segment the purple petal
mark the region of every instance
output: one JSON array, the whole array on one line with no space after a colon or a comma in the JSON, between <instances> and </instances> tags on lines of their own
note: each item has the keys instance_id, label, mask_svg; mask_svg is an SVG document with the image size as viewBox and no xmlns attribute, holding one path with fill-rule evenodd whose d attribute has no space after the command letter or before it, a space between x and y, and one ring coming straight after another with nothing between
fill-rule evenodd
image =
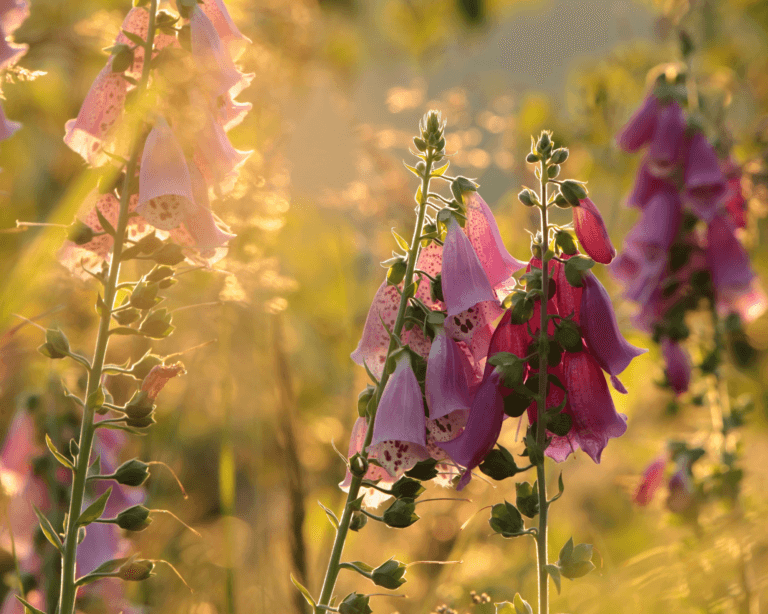
<instances>
[{"instance_id":1,"label":"purple petal","mask_svg":"<svg viewBox=\"0 0 768 614\"><path fill-rule=\"evenodd\" d=\"M678 103L672 102L661 110L648 153L648 163L650 171L657 176L662 177L669 176L679 161L684 139L686 124L683 112Z\"/></svg>"},{"instance_id":2,"label":"purple petal","mask_svg":"<svg viewBox=\"0 0 768 614\"><path fill-rule=\"evenodd\" d=\"M588 352L571 353L565 352L562 365L573 424L570 434L580 446L596 463L600 462L602 452L609 439L621 436L626 430L626 417L616 412L605 378L597 362Z\"/></svg>"},{"instance_id":3,"label":"purple petal","mask_svg":"<svg viewBox=\"0 0 768 614\"><path fill-rule=\"evenodd\" d=\"M349 458L362 451L367 429L367 419L362 417L358 417L354 425L351 433L347 457ZM394 483L396 480L383 468L370 463L368 469L365 475L365 479L375 482L377 482L383 486ZM372 488L367 489L363 488L364 498L363 502L364 506L371 508L375 508L382 502L390 498L390 496ZM352 478L351 472L347 469L344 481L339 484L340 489L347 493L351 484ZM371 454L369 449L369 458L375 458L375 455Z\"/></svg>"},{"instance_id":4,"label":"purple petal","mask_svg":"<svg viewBox=\"0 0 768 614\"><path fill-rule=\"evenodd\" d=\"M649 95L621 131L617 137L617 143L620 148L629 153L634 153L647 144L653 136L660 110L660 106L657 99L653 95Z\"/></svg>"},{"instance_id":5,"label":"purple petal","mask_svg":"<svg viewBox=\"0 0 768 614\"><path fill-rule=\"evenodd\" d=\"M456 221L451 219L443 249L442 276L442 288L446 303L448 316L454 316L484 301L496 301L496 296L480 261L470 241Z\"/></svg>"},{"instance_id":6,"label":"purple petal","mask_svg":"<svg viewBox=\"0 0 768 614\"><path fill-rule=\"evenodd\" d=\"M682 217L680 198L676 190L670 185L656 192L644 208L639 222L631 231L631 240L642 245L650 260L661 252L666 253L673 242L679 229Z\"/></svg>"},{"instance_id":7,"label":"purple petal","mask_svg":"<svg viewBox=\"0 0 768 614\"><path fill-rule=\"evenodd\" d=\"M690 359L686 351L677 341L673 341L668 338L662 339L662 350L666 366L666 371L667 377L672 388L678 395L687 391L689 387L691 376L691 366Z\"/></svg>"},{"instance_id":8,"label":"purple petal","mask_svg":"<svg viewBox=\"0 0 768 614\"><path fill-rule=\"evenodd\" d=\"M455 341L447 336L442 326L433 341L428 359L425 383L425 391L431 419L434 420L445 416L456 410L469 410L471 404L468 385L464 363L468 360L461 351Z\"/></svg>"},{"instance_id":9,"label":"purple petal","mask_svg":"<svg viewBox=\"0 0 768 614\"><path fill-rule=\"evenodd\" d=\"M650 170L647 160L641 164L638 170L632 192L627 200L627 205L633 207L643 209L657 191L670 188L675 189L674 185L662 178L656 177Z\"/></svg>"},{"instance_id":10,"label":"purple petal","mask_svg":"<svg viewBox=\"0 0 768 614\"><path fill-rule=\"evenodd\" d=\"M584 277L581 311L583 315L581 325L585 341L597 361L606 372L612 375L618 375L628 366L632 359L649 351L634 346L628 343L619 330L618 324L609 295L597 278L593 274L589 274Z\"/></svg>"},{"instance_id":11,"label":"purple petal","mask_svg":"<svg viewBox=\"0 0 768 614\"><path fill-rule=\"evenodd\" d=\"M575 233L584 251L594 260L603 264L609 264L616 255L616 251L612 244L602 217L598 209L590 199L580 200L580 206L572 208Z\"/></svg>"},{"instance_id":12,"label":"purple petal","mask_svg":"<svg viewBox=\"0 0 768 614\"><path fill-rule=\"evenodd\" d=\"M688 143L685 165L685 176L686 199L696 214L706 221L710 221L716 213L718 203L726 191L726 184L716 152L702 133L696 133Z\"/></svg>"}]
</instances>

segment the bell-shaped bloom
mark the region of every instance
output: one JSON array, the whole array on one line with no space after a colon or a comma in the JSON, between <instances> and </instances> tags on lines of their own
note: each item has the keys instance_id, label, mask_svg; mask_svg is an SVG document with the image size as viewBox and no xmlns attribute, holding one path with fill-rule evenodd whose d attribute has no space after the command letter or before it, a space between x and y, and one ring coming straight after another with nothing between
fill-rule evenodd
<instances>
[{"instance_id":1,"label":"bell-shaped bloom","mask_svg":"<svg viewBox=\"0 0 768 614\"><path fill-rule=\"evenodd\" d=\"M666 371L668 382L676 394L681 394L687 391L689 387L691 378L691 364L689 356L683 347L677 342L665 337L662 341L662 351L666 366Z\"/></svg>"},{"instance_id":2,"label":"bell-shaped bloom","mask_svg":"<svg viewBox=\"0 0 768 614\"><path fill-rule=\"evenodd\" d=\"M8 139L21 128L21 124L17 122L8 119L6 116L2 106L0 106L0 141Z\"/></svg>"},{"instance_id":3,"label":"bell-shaped bloom","mask_svg":"<svg viewBox=\"0 0 768 614\"><path fill-rule=\"evenodd\" d=\"M743 194L741 183L742 170L732 159L725 162L724 169L726 180L726 190L722 200L733 224L738 228L746 228L747 224L747 202Z\"/></svg>"},{"instance_id":4,"label":"bell-shaped bloom","mask_svg":"<svg viewBox=\"0 0 768 614\"><path fill-rule=\"evenodd\" d=\"M108 160L104 148L117 122L123 115L128 84L121 74L112 72L111 60L95 79L83 103L76 119L70 120L66 123L64 141L68 147L82 156L85 161L92 165L100 165Z\"/></svg>"},{"instance_id":5,"label":"bell-shaped bloom","mask_svg":"<svg viewBox=\"0 0 768 614\"><path fill-rule=\"evenodd\" d=\"M633 501L640 506L646 506L651 502L656 492L663 482L664 472L667 462L666 456L661 456L656 459L646 468L641 481L633 497Z\"/></svg>"},{"instance_id":6,"label":"bell-shaped bloom","mask_svg":"<svg viewBox=\"0 0 768 614\"><path fill-rule=\"evenodd\" d=\"M641 106L630 119L616 138L618 146L623 150L629 153L634 153L649 143L654 134L661 108L657 98L651 94L646 98Z\"/></svg>"},{"instance_id":7,"label":"bell-shaped bloom","mask_svg":"<svg viewBox=\"0 0 768 614\"><path fill-rule=\"evenodd\" d=\"M187 215L184 222L187 231L193 240L193 243L183 242L181 243L204 251L215 249L223 246L237 236L223 229L217 224L213 213L210 208L208 196L208 187L201 173L195 164L190 164L189 169L194 199L197 206L193 213Z\"/></svg>"},{"instance_id":8,"label":"bell-shaped bloom","mask_svg":"<svg viewBox=\"0 0 768 614\"><path fill-rule=\"evenodd\" d=\"M199 7L195 6L191 11L190 22L191 48L193 57L201 72L201 87L211 91L215 97L227 94L234 97L249 85L254 75L245 75L237 69L229 53L223 45L218 33L208 17Z\"/></svg>"},{"instance_id":9,"label":"bell-shaped bloom","mask_svg":"<svg viewBox=\"0 0 768 614\"><path fill-rule=\"evenodd\" d=\"M620 331L609 295L603 286L593 274L587 274L583 279L583 290L581 304L581 326L585 342L601 368L612 376L616 376L626 369L634 358L649 351L634 346L627 342Z\"/></svg>"},{"instance_id":10,"label":"bell-shaped bloom","mask_svg":"<svg viewBox=\"0 0 768 614\"><path fill-rule=\"evenodd\" d=\"M182 150L171 129L164 120L160 120L152 130L146 140L141 162L138 211L151 225L163 230L170 230L179 226L189 214L195 214L197 206L194 201L189 169Z\"/></svg>"},{"instance_id":11,"label":"bell-shaped bloom","mask_svg":"<svg viewBox=\"0 0 768 614\"><path fill-rule=\"evenodd\" d=\"M483 267L470 241L455 219L451 218L443 249L442 278L442 289L449 318L467 310L484 301L497 301L496 295L490 283Z\"/></svg>"},{"instance_id":12,"label":"bell-shaped bloom","mask_svg":"<svg viewBox=\"0 0 768 614\"><path fill-rule=\"evenodd\" d=\"M705 221L709 222L717 212L717 206L726 190L726 184L716 152L702 133L698 132L691 139L687 148L684 177L685 181L686 199L696 214Z\"/></svg>"},{"instance_id":13,"label":"bell-shaped bloom","mask_svg":"<svg viewBox=\"0 0 768 614\"><path fill-rule=\"evenodd\" d=\"M685 464L677 470L670 479L668 485L668 496L666 500L666 505L669 510L674 513L681 514L689 510L695 503L695 496L693 483L686 464Z\"/></svg>"},{"instance_id":14,"label":"bell-shaped bloom","mask_svg":"<svg viewBox=\"0 0 768 614\"><path fill-rule=\"evenodd\" d=\"M685 117L681 108L676 102L669 103L660 111L658 121L649 147L647 161L651 172L660 177L668 177L680 161L683 146L686 127Z\"/></svg>"},{"instance_id":15,"label":"bell-shaped bloom","mask_svg":"<svg viewBox=\"0 0 768 614\"><path fill-rule=\"evenodd\" d=\"M430 419L435 420L443 417L457 410L469 410L471 405L467 373L465 366L467 359L460 349L457 343L447 335L443 327L439 327L432 344L428 358L425 382L425 391Z\"/></svg>"},{"instance_id":16,"label":"bell-shaped bloom","mask_svg":"<svg viewBox=\"0 0 768 614\"><path fill-rule=\"evenodd\" d=\"M241 123L246 115L253 107L252 103L248 102L241 102L234 100L228 93L219 99L218 116L218 121L225 131L228 131Z\"/></svg>"},{"instance_id":17,"label":"bell-shaped bloom","mask_svg":"<svg viewBox=\"0 0 768 614\"><path fill-rule=\"evenodd\" d=\"M476 394L472 404L464 431L456 438L438 445L447 452L453 461L465 468L464 472L457 486L457 490L461 490L471 480L471 471L480 464L496 443L500 434L504 416L504 403L499 384L500 380L498 375L494 373L485 379Z\"/></svg>"},{"instance_id":18,"label":"bell-shaped bloom","mask_svg":"<svg viewBox=\"0 0 768 614\"><path fill-rule=\"evenodd\" d=\"M172 365L157 365L151 369L142 382L141 391L146 392L149 400L154 401L159 393L170 380L186 372L183 365L180 362Z\"/></svg>"},{"instance_id":19,"label":"bell-shaped bloom","mask_svg":"<svg viewBox=\"0 0 768 614\"><path fill-rule=\"evenodd\" d=\"M374 423L373 437L370 448L375 453L380 464L393 476L412 467L415 463L428 457L426 446L426 419L421 390L411 365L410 359L404 352L396 360L396 367L385 387L378 406Z\"/></svg>"},{"instance_id":20,"label":"bell-shaped bloom","mask_svg":"<svg viewBox=\"0 0 768 614\"><path fill-rule=\"evenodd\" d=\"M565 436L560 436L547 431L546 435L551 441L544 454L557 462L564 462L569 455L579 449L579 444L575 437L573 426ZM563 402L565 393L562 389L550 380L549 383L546 403L547 407L558 407ZM538 421L538 404L534 400L527 409L528 421L532 424ZM564 382L562 363L556 367L549 367L548 373ZM567 399L562 413L569 415L574 420L572 409Z\"/></svg>"},{"instance_id":21,"label":"bell-shaped bloom","mask_svg":"<svg viewBox=\"0 0 768 614\"><path fill-rule=\"evenodd\" d=\"M651 172L647 161L644 161L638 169L632 191L627 199L627 205L633 207L643 209L657 192L666 189L676 190L675 186L671 183L663 178L657 177Z\"/></svg>"},{"instance_id":22,"label":"bell-shaped bloom","mask_svg":"<svg viewBox=\"0 0 768 614\"><path fill-rule=\"evenodd\" d=\"M223 127L216 121L211 113L206 113L203 129L197 134L194 158L208 185L215 186L218 192L225 194L231 191L235 184L238 176L238 170L248 159L253 151L238 151L230 142Z\"/></svg>"},{"instance_id":23,"label":"bell-shaped bloom","mask_svg":"<svg viewBox=\"0 0 768 614\"><path fill-rule=\"evenodd\" d=\"M122 23L120 32L115 39L115 44L128 45L135 48L133 52L133 63L122 74L132 78L138 80L142 74L144 61L144 48L137 45L126 36L126 32L134 35L146 41L149 24L149 11L142 7L134 7L128 13ZM176 37L165 33L161 30L156 30L153 45L153 59L165 47L181 47ZM129 84L127 88L132 89L135 85Z\"/></svg>"},{"instance_id":24,"label":"bell-shaped bloom","mask_svg":"<svg viewBox=\"0 0 768 614\"><path fill-rule=\"evenodd\" d=\"M610 439L621 436L626 430L626 416L617 413L604 376L599 365L589 352L572 353L564 352L562 362L562 367L571 415L573 423L569 434L596 464L600 462L602 452Z\"/></svg>"},{"instance_id":25,"label":"bell-shaped bloom","mask_svg":"<svg viewBox=\"0 0 768 614\"><path fill-rule=\"evenodd\" d=\"M667 253L673 242L679 230L682 218L682 209L679 194L668 186L656 192L644 209L638 223L631 231L631 240L641 244L649 260Z\"/></svg>"},{"instance_id":26,"label":"bell-shaped bloom","mask_svg":"<svg viewBox=\"0 0 768 614\"><path fill-rule=\"evenodd\" d=\"M554 298L557 309L557 313L564 318L569 318L573 314L573 320L576 324L580 324L581 304L583 291L583 287L573 287L567 280L565 273L565 265L553 260L554 264L551 270L551 277L555 282L557 291ZM559 257L564 260L569 260L571 256L564 254Z\"/></svg>"},{"instance_id":27,"label":"bell-shaped bloom","mask_svg":"<svg viewBox=\"0 0 768 614\"><path fill-rule=\"evenodd\" d=\"M351 434L347 458L351 458L362 451L367 429L367 419L359 416L354 425ZM382 487L395 482L398 478L392 477L384 468L370 463L364 479L377 483ZM373 488L362 488L360 493L364 495L363 503L364 507L373 508L377 507L383 502L392 497ZM339 485L342 491L348 492L352 481L352 474L347 467L345 478ZM376 458L369 449L368 458Z\"/></svg>"},{"instance_id":28,"label":"bell-shaped bloom","mask_svg":"<svg viewBox=\"0 0 768 614\"><path fill-rule=\"evenodd\" d=\"M227 48L232 58L237 59L243 52L246 45L251 43L251 40L242 34L231 18L223 0L203 0L200 7L211 22L222 42Z\"/></svg>"},{"instance_id":29,"label":"bell-shaped bloom","mask_svg":"<svg viewBox=\"0 0 768 614\"><path fill-rule=\"evenodd\" d=\"M722 313L737 311L746 322L752 321L764 312L768 306L768 300L757 282L747 254L743 247L735 235L733 225L722 215L716 215L709 224L707 232L706 261L712 277L712 281L715 291L718 310Z\"/></svg>"},{"instance_id":30,"label":"bell-shaped bloom","mask_svg":"<svg viewBox=\"0 0 768 614\"><path fill-rule=\"evenodd\" d=\"M467 213L466 233L484 269L490 284L494 288L508 283L513 274L524 267L525 263L510 255L503 243L498 226L491 210L477 192L469 192L464 195Z\"/></svg>"},{"instance_id":31,"label":"bell-shaped bloom","mask_svg":"<svg viewBox=\"0 0 768 614\"><path fill-rule=\"evenodd\" d=\"M599 211L591 199L587 198L579 201L581 205L572 208L573 214L574 230L583 249L592 259L603 264L609 264L616 255L616 251L612 244L603 219Z\"/></svg>"},{"instance_id":32,"label":"bell-shaped bloom","mask_svg":"<svg viewBox=\"0 0 768 614\"><path fill-rule=\"evenodd\" d=\"M657 250L655 254L651 254L647 247L632 240L631 231L625 242L624 249L610 266L611 273L624 287L624 296L630 300L642 304L646 304L658 287L667 267L667 254Z\"/></svg>"}]
</instances>

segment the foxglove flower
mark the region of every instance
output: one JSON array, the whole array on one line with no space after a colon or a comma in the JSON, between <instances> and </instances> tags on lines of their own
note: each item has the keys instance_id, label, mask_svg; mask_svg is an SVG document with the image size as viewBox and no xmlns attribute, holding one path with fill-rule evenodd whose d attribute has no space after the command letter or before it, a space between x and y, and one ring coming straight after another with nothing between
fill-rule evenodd
<instances>
[{"instance_id":1,"label":"foxglove flower","mask_svg":"<svg viewBox=\"0 0 768 614\"><path fill-rule=\"evenodd\" d=\"M442 279L442 288L449 318L458 314L484 301L496 301L496 296L480 261L469 239L454 218L451 218L443 248Z\"/></svg>"},{"instance_id":2,"label":"foxglove flower","mask_svg":"<svg viewBox=\"0 0 768 614\"><path fill-rule=\"evenodd\" d=\"M702 219L707 222L711 221L717 211L717 204L725 193L726 189L726 183L715 151L703 134L699 132L692 137L687 147L685 167L685 195L693 211Z\"/></svg>"},{"instance_id":3,"label":"foxglove flower","mask_svg":"<svg viewBox=\"0 0 768 614\"><path fill-rule=\"evenodd\" d=\"M627 199L627 206L643 209L646 205L656 193L665 189L677 190L674 185L665 179L655 176L650 170L646 160L640 166L637 173L632 191Z\"/></svg>"},{"instance_id":4,"label":"foxglove flower","mask_svg":"<svg viewBox=\"0 0 768 614\"><path fill-rule=\"evenodd\" d=\"M189 169L192 188L194 199L197 205L193 213L187 215L183 226L171 231L171 235L178 243L196 248L204 253L220 248L237 236L223 229L217 223L214 215L210 208L207 183L195 164L190 164ZM179 232L182 228L186 230L192 241L185 240L184 236L179 236Z\"/></svg>"},{"instance_id":5,"label":"foxglove flower","mask_svg":"<svg viewBox=\"0 0 768 614\"><path fill-rule=\"evenodd\" d=\"M354 425L351 434L347 457L351 458L362 451L367 429L367 419L359 416ZM370 463L365 475L365 479L376 483L383 487L393 483L398 479L390 475L387 470L377 465ZM363 503L366 507L373 508L377 507L392 496L372 488L362 487L361 492L364 496ZM342 491L349 492L352 479L352 474L347 467L345 478L339 485ZM369 448L368 459L377 458Z\"/></svg>"},{"instance_id":6,"label":"foxglove flower","mask_svg":"<svg viewBox=\"0 0 768 614\"><path fill-rule=\"evenodd\" d=\"M666 371L668 382L676 394L681 394L687 391L690 385L691 373L691 366L690 359L686 351L679 343L668 338L664 338L662 342L662 351L666 365Z\"/></svg>"},{"instance_id":7,"label":"foxglove flower","mask_svg":"<svg viewBox=\"0 0 768 614\"><path fill-rule=\"evenodd\" d=\"M682 109L675 101L668 104L661 110L648 153L648 163L650 171L657 176L662 177L669 176L679 162L684 141L686 125Z\"/></svg>"},{"instance_id":8,"label":"foxglove flower","mask_svg":"<svg viewBox=\"0 0 768 614\"><path fill-rule=\"evenodd\" d=\"M617 143L620 148L629 153L634 153L649 143L654 134L661 108L661 106L654 95L649 95L645 100L642 105L635 113L622 130L617 137Z\"/></svg>"},{"instance_id":9,"label":"foxglove flower","mask_svg":"<svg viewBox=\"0 0 768 614\"><path fill-rule=\"evenodd\" d=\"M141 77L144 61L144 48L131 41L125 33L133 34L146 41L149 25L149 11L143 7L134 7L128 13L123 21L119 33L115 39L115 44L127 45L133 48L133 64L122 73L131 78L137 80ZM176 37L165 33L158 29L155 33L153 44L153 58L157 56L160 50L169 47L177 48L181 47ZM136 86L128 84L130 89Z\"/></svg>"},{"instance_id":10,"label":"foxglove flower","mask_svg":"<svg viewBox=\"0 0 768 614\"><path fill-rule=\"evenodd\" d=\"M661 456L656 459L646 468L641 481L634 495L633 500L637 505L644 506L648 505L663 482L664 472L667 462L666 456Z\"/></svg>"},{"instance_id":11,"label":"foxglove flower","mask_svg":"<svg viewBox=\"0 0 768 614\"><path fill-rule=\"evenodd\" d=\"M227 47L232 58L236 60L243 52L247 44L251 44L251 40L242 34L231 18L223 0L203 0L200 7L211 22L215 29L223 44Z\"/></svg>"},{"instance_id":12,"label":"foxglove flower","mask_svg":"<svg viewBox=\"0 0 768 614\"><path fill-rule=\"evenodd\" d=\"M609 264L616 255L616 251L612 244L600 212L590 199L588 198L579 201L581 205L572 208L573 214L574 230L583 249L592 259L603 264Z\"/></svg>"},{"instance_id":13,"label":"foxglove flower","mask_svg":"<svg viewBox=\"0 0 768 614\"><path fill-rule=\"evenodd\" d=\"M726 189L722 199L733 224L738 228L746 228L747 224L747 202L743 194L741 183L742 172L740 167L736 164L734 160L730 159L725 162L724 169L726 181Z\"/></svg>"},{"instance_id":14,"label":"foxglove flower","mask_svg":"<svg viewBox=\"0 0 768 614\"><path fill-rule=\"evenodd\" d=\"M652 196L643 210L639 221L629 234L626 240L636 243L642 247L649 261L658 258L666 258L666 254L671 246L679 230L682 218L681 202L678 194L671 186L667 185Z\"/></svg>"},{"instance_id":15,"label":"foxglove flower","mask_svg":"<svg viewBox=\"0 0 768 614\"><path fill-rule=\"evenodd\" d=\"M670 479L668 485L668 496L666 500L666 506L672 513L682 514L691 509L695 502L694 488L687 464L681 463L682 466L676 471Z\"/></svg>"},{"instance_id":16,"label":"foxglove flower","mask_svg":"<svg viewBox=\"0 0 768 614\"><path fill-rule=\"evenodd\" d=\"M216 191L222 194L228 193L233 189L238 176L238 170L248 159L253 151L240 151L234 148L229 140L223 127L216 121L211 113L206 112L202 130L196 136L196 142L194 158L208 185L215 186Z\"/></svg>"},{"instance_id":17,"label":"foxglove flower","mask_svg":"<svg viewBox=\"0 0 768 614\"><path fill-rule=\"evenodd\" d=\"M584 276L580 310L583 317L580 322L584 338L590 351L602 369L610 374L615 388L623 393L627 392L616 378L630 363L634 358L649 351L629 344L620 332L610 297L604 287L594 275L590 273Z\"/></svg>"},{"instance_id":18,"label":"foxglove flower","mask_svg":"<svg viewBox=\"0 0 768 614\"><path fill-rule=\"evenodd\" d=\"M154 401L159 393L170 380L187 372L181 363L177 363L172 365L159 365L152 368L142 382L141 391L147 393L147 397L150 401Z\"/></svg>"},{"instance_id":19,"label":"foxglove flower","mask_svg":"<svg viewBox=\"0 0 768 614\"><path fill-rule=\"evenodd\" d=\"M382 466L393 476L409 469L419 461L429 457L426 447L426 421L421 390L406 353L402 353L396 360L396 367L383 392L379 403L374 422L373 436L370 448Z\"/></svg>"},{"instance_id":20,"label":"foxglove flower","mask_svg":"<svg viewBox=\"0 0 768 614\"><path fill-rule=\"evenodd\" d=\"M443 327L439 327L432 344L427 364L427 369L425 381L425 391L429 412L430 419L435 420L444 417L457 410L469 410L471 404L469 388L465 364L468 360L453 339L449 338Z\"/></svg>"},{"instance_id":21,"label":"foxglove flower","mask_svg":"<svg viewBox=\"0 0 768 614\"><path fill-rule=\"evenodd\" d=\"M160 120L147 137L141 162L138 211L151 225L163 230L170 230L179 226L187 216L195 213L197 206L194 201L189 170L182 150L171 129L164 120Z\"/></svg>"}]
</instances>

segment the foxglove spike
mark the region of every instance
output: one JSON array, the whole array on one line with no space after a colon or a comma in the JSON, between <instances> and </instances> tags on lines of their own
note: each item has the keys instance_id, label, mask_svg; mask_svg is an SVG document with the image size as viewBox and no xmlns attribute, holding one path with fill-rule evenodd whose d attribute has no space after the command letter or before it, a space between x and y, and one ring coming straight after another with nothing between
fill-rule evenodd
<instances>
[{"instance_id":1,"label":"foxglove spike","mask_svg":"<svg viewBox=\"0 0 768 614\"><path fill-rule=\"evenodd\" d=\"M661 110L648 153L648 161L650 172L659 177L666 177L670 175L679 161L683 145L686 126L685 118L682 110L676 102L672 102Z\"/></svg>"},{"instance_id":2,"label":"foxglove spike","mask_svg":"<svg viewBox=\"0 0 768 614\"><path fill-rule=\"evenodd\" d=\"M685 193L686 199L696 214L705 221L709 222L717 212L717 205L726 191L726 184L716 152L701 132L694 135L688 144L685 165Z\"/></svg>"},{"instance_id":3,"label":"foxglove spike","mask_svg":"<svg viewBox=\"0 0 768 614\"><path fill-rule=\"evenodd\" d=\"M658 101L654 95L648 95L641 106L629 120L617 137L617 143L620 148L626 152L633 153L637 151L650 142L655 130L661 108Z\"/></svg>"},{"instance_id":4,"label":"foxglove spike","mask_svg":"<svg viewBox=\"0 0 768 614\"><path fill-rule=\"evenodd\" d=\"M454 316L485 301L497 301L496 296L480 261L470 241L453 217L449 223L448 230L443 249L442 278L442 288L449 317Z\"/></svg>"},{"instance_id":5,"label":"foxglove spike","mask_svg":"<svg viewBox=\"0 0 768 614\"><path fill-rule=\"evenodd\" d=\"M574 227L575 232L584 252L597 262L608 265L616 255L616 251L612 244L606 227L600 212L592 201L588 198L580 201L580 206L572 207Z\"/></svg>"},{"instance_id":6,"label":"foxglove spike","mask_svg":"<svg viewBox=\"0 0 768 614\"><path fill-rule=\"evenodd\" d=\"M464 363L468 361L454 340L448 337L444 328L440 327L436 334L432 344L427 364L427 369L425 383L425 390L430 419L435 420L444 417L457 410L469 410L471 406L468 383Z\"/></svg>"},{"instance_id":7,"label":"foxglove spike","mask_svg":"<svg viewBox=\"0 0 768 614\"><path fill-rule=\"evenodd\" d=\"M681 394L687 391L690 385L691 373L691 367L690 358L685 350L677 341L673 341L668 338L664 338L662 342L662 351L666 365L666 372L669 383L676 394Z\"/></svg>"},{"instance_id":8,"label":"foxglove spike","mask_svg":"<svg viewBox=\"0 0 768 614\"><path fill-rule=\"evenodd\" d=\"M163 230L170 230L179 226L188 215L196 213L197 206L193 196L189 169L182 150L171 129L164 120L160 120L147 137L141 162L138 211L151 225Z\"/></svg>"},{"instance_id":9,"label":"foxglove spike","mask_svg":"<svg viewBox=\"0 0 768 614\"><path fill-rule=\"evenodd\" d=\"M584 338L591 352L603 370L611 375L615 376L624 371L634 358L649 351L629 344L620 332L610 297L604 287L592 273L583 277L584 284L581 305L581 312L584 316L581 323Z\"/></svg>"}]
</instances>

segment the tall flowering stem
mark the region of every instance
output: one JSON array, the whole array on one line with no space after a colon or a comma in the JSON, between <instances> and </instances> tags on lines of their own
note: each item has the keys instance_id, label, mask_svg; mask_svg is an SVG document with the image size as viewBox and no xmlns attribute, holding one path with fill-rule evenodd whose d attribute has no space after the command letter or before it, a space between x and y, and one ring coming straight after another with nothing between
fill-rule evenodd
<instances>
[{"instance_id":1,"label":"tall flowering stem","mask_svg":"<svg viewBox=\"0 0 768 614\"><path fill-rule=\"evenodd\" d=\"M115 230L113 250L107 278L104 288L104 306L101 310L98 332L93 360L89 368L82 423L78 444L79 451L73 477L62 561L59 614L74 614L77 589L76 582L76 567L79 525L78 521L82 509L95 431L94 423L96 404L91 400L97 395L100 388L106 354L110 336L110 327L118 284L121 261L129 216L130 183L135 174L140 152L140 140L137 133L127 166L121 194L118 223ZM149 23L146 40L143 46L145 57L151 57L155 39L155 21L159 0L151 0L149 10ZM146 91L152 63L144 61L138 88L139 97Z\"/></svg>"},{"instance_id":2,"label":"tall flowering stem","mask_svg":"<svg viewBox=\"0 0 768 614\"><path fill-rule=\"evenodd\" d=\"M429 112L422 126L422 135L427 145L424 151L423 166L416 167L421 179L421 185L417 193L417 217L407 255L403 280L403 287L394 325L390 333L390 340L386 355L385 364L389 363L391 355L400 345L399 340L406 321L406 313L409 301L415 293L413 285L416 265L421 246L433 167L436 162L443 159L445 142L442 136L443 127L438 112ZM368 468L368 448L372 443L376 412L390 376L389 370L385 368L375 388L372 401L368 406L368 420L361 452L351 459L350 469L352 477L344 509L339 523L319 599L315 609L316 613L320 614L325 611L330 602L339 572L342 554L354 512L360 510L359 501L361 487Z\"/></svg>"}]
</instances>

